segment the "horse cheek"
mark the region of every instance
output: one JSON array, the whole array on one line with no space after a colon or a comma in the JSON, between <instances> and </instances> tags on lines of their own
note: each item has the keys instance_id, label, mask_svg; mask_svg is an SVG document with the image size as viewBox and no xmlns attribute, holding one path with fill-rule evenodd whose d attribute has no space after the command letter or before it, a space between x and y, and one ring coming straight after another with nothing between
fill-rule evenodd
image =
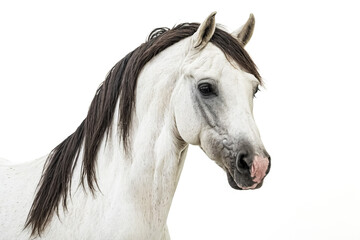
<instances>
[{"instance_id":1,"label":"horse cheek","mask_svg":"<svg viewBox=\"0 0 360 240\"><path fill-rule=\"evenodd\" d=\"M179 103L179 104L175 106L175 116L177 129L181 138L186 142L190 144L197 145L199 145L200 141L199 138L201 127L201 122L197 113L193 106L193 104L189 101L184 101L184 97L182 97L182 101L177 102ZM188 98L186 99L190 99L192 98Z\"/></svg>"}]
</instances>

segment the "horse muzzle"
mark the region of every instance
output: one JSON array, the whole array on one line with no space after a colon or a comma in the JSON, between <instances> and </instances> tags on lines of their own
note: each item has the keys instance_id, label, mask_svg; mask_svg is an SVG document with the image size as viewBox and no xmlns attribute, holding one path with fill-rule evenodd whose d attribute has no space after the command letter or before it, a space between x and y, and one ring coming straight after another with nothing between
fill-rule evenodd
<instances>
[{"instance_id":1,"label":"horse muzzle","mask_svg":"<svg viewBox=\"0 0 360 240\"><path fill-rule=\"evenodd\" d=\"M269 173L270 169L270 156L264 157L257 155L253 156L249 156L246 154L239 152L236 157L235 166L231 168L227 171L228 179L230 186L236 189L246 190L251 189L256 189L261 187L265 176Z\"/></svg>"}]
</instances>

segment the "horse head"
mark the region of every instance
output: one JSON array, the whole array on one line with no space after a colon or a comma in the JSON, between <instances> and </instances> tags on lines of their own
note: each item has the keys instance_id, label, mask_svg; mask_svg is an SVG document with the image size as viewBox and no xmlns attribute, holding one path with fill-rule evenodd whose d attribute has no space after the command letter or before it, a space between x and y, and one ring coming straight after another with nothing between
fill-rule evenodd
<instances>
[{"instance_id":1,"label":"horse head","mask_svg":"<svg viewBox=\"0 0 360 240\"><path fill-rule=\"evenodd\" d=\"M234 189L252 189L259 188L270 169L270 157L263 145L253 115L253 99L259 87L262 83L255 66L243 48L250 39L254 28L254 18L252 14L245 25L233 33L233 42L226 43L225 48L216 41L224 41L216 34L215 13L212 13L199 27L197 31L190 38L187 55L181 67L181 76L175 88L178 94L174 94L175 118L179 135L187 143L200 146L209 158L213 160L226 171L229 183Z\"/></svg>"}]
</instances>

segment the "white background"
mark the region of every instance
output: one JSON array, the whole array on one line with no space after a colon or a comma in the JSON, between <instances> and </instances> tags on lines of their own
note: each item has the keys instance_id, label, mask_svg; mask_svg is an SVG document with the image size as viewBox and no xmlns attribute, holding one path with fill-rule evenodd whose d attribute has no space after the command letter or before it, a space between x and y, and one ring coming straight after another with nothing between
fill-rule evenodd
<instances>
[{"instance_id":1,"label":"white background","mask_svg":"<svg viewBox=\"0 0 360 240\"><path fill-rule=\"evenodd\" d=\"M243 24L251 12L255 14L256 22L255 32L247 48L266 82L266 88L261 90L255 101L255 117L265 145L272 158L272 169L262 188L254 191L236 191L228 185L225 173L195 146L190 149L168 219L172 239L274 239L278 240L299 239L360 239L360 150L359 137L360 133L359 94L360 19L359 8L355 1L203 1L116 1L15 1L0 2L0 156L17 162L34 159L44 155L74 131L84 118L95 91L111 67L126 54L143 42L152 29L163 26L171 27L177 23L192 21L200 22L214 10L218 12L216 20L231 31Z\"/></svg>"}]
</instances>

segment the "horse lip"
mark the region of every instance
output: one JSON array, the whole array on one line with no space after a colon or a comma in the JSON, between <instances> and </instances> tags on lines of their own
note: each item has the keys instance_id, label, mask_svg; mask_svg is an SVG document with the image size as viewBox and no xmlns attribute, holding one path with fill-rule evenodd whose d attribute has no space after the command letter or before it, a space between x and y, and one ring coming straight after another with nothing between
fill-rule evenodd
<instances>
[{"instance_id":1,"label":"horse lip","mask_svg":"<svg viewBox=\"0 0 360 240\"><path fill-rule=\"evenodd\" d=\"M242 187L237 184L234 178L231 173L227 170L226 171L229 185L234 189L239 190L252 190L260 188L263 184L263 180L257 183L253 183L256 184L256 185L257 186L253 187L255 185L253 185L249 187Z\"/></svg>"},{"instance_id":2,"label":"horse lip","mask_svg":"<svg viewBox=\"0 0 360 240\"><path fill-rule=\"evenodd\" d=\"M233 177L228 171L226 171L229 185L233 188L237 190L244 190L238 186Z\"/></svg>"}]
</instances>

